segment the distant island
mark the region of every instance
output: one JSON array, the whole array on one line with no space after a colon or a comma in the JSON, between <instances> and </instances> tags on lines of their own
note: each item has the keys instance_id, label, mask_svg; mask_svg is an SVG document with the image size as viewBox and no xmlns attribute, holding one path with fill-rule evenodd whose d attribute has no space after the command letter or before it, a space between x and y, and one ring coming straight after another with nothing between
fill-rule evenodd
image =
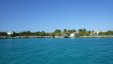
<instances>
[{"instance_id":1,"label":"distant island","mask_svg":"<svg viewBox=\"0 0 113 64\"><path fill-rule=\"evenodd\" d=\"M113 30L109 30L104 32L102 31L97 31L91 30L81 29L77 30L73 29L71 30L65 29L63 30L57 29L53 32L49 32L41 31L33 32L29 31L17 32L14 31L10 32L0 32L0 39L13 38L113 38Z\"/></svg>"}]
</instances>

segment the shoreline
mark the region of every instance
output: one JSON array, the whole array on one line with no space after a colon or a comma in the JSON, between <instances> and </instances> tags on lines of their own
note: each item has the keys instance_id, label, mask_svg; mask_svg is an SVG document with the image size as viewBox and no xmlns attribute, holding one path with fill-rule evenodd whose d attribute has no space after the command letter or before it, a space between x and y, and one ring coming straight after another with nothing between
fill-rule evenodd
<instances>
[{"instance_id":1,"label":"shoreline","mask_svg":"<svg viewBox=\"0 0 113 64\"><path fill-rule=\"evenodd\" d=\"M12 39L25 38L54 38L56 37L48 36L17 36L13 37L9 36L1 36L0 39ZM113 38L113 35L109 35L105 36L85 36L73 37L74 38ZM61 37L57 37L57 38L61 38ZM62 37L62 38L66 38L64 37ZM70 38L72 37L67 37Z\"/></svg>"}]
</instances>

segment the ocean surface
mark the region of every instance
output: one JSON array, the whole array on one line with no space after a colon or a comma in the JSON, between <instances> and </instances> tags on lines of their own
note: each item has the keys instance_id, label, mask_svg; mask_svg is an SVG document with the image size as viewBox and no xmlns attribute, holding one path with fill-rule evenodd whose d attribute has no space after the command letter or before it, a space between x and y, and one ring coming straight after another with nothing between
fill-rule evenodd
<instances>
[{"instance_id":1,"label":"ocean surface","mask_svg":"<svg viewBox=\"0 0 113 64\"><path fill-rule=\"evenodd\" d=\"M24 38L22 39L0 39L0 64L113 64L113 38L72 38L74 39L68 38L63 38L59 39L51 38Z\"/></svg>"}]
</instances>

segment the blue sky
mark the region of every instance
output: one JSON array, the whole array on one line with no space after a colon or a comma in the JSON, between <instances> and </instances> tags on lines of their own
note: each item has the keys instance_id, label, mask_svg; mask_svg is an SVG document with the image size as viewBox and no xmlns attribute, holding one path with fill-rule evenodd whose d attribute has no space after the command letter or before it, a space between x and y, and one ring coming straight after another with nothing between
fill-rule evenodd
<instances>
[{"instance_id":1,"label":"blue sky","mask_svg":"<svg viewBox=\"0 0 113 64\"><path fill-rule=\"evenodd\" d=\"M46 31L51 32L58 28L58 29L62 29L62 30L66 28L67 29L76 29L85 28L89 30L101 30L99 31L113 30L113 0L0 0L0 31L13 31L13 30L18 32L23 31L29 30L32 31L42 31L42 30Z\"/></svg>"}]
</instances>

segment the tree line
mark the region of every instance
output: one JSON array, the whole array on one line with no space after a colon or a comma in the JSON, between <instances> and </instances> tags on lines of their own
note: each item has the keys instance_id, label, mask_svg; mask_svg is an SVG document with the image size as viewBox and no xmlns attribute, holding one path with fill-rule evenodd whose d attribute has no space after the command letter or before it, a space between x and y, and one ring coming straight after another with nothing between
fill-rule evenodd
<instances>
[{"instance_id":1,"label":"tree line","mask_svg":"<svg viewBox=\"0 0 113 64\"><path fill-rule=\"evenodd\" d=\"M51 37L60 36L66 34L67 35L71 35L69 34L76 32L74 33L78 32L79 33L79 37L80 36L90 35L95 33L95 31L91 30L81 29L77 30L73 29L71 30L65 29L63 30L57 29L52 32L39 31L35 32L28 31L18 32L13 31L12 33L14 34L9 35L13 37L18 36L53 36ZM97 34L100 35L113 35L113 30L111 30L104 32L101 31ZM8 32L0 32L0 36L10 36L6 33Z\"/></svg>"}]
</instances>

